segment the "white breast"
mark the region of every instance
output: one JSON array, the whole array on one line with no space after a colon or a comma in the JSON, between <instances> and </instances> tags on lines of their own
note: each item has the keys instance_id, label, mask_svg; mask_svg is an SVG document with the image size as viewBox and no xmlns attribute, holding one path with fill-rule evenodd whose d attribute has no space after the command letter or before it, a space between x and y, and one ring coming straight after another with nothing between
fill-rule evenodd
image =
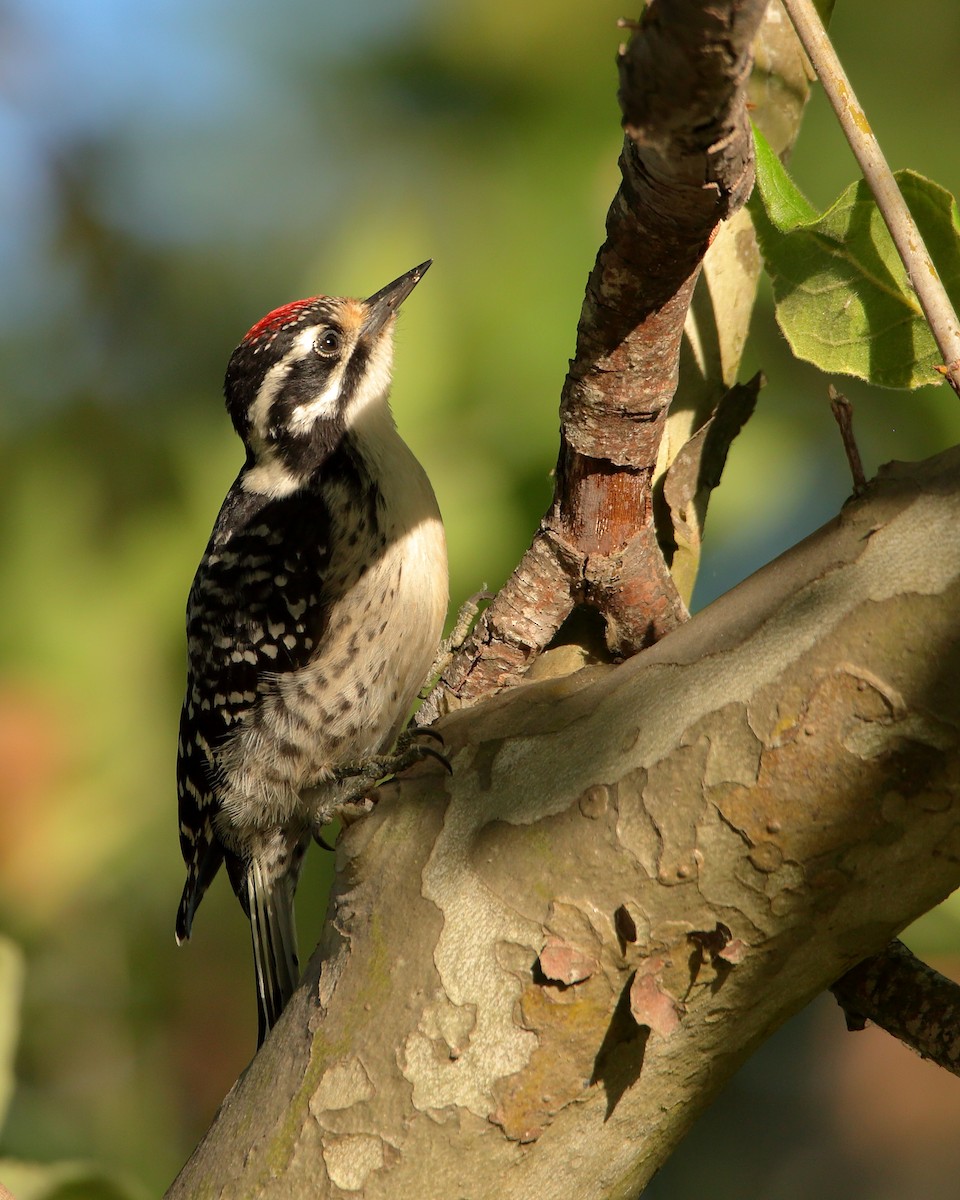
<instances>
[{"instance_id":1,"label":"white breast","mask_svg":"<svg viewBox=\"0 0 960 1200\"><path fill-rule=\"evenodd\" d=\"M294 819L311 821L318 798L310 799L311 812L302 811L301 790L314 788L337 765L390 749L404 725L437 652L448 604L448 578L445 536L434 493L419 462L398 435L385 404L379 410L367 408L358 446L384 498L379 517L386 544L371 550L366 568L329 607L327 623L313 660L305 669L275 678L272 694L262 700L257 720L238 731L222 761L230 780L222 815L234 828L256 826L262 828Z\"/></svg>"}]
</instances>

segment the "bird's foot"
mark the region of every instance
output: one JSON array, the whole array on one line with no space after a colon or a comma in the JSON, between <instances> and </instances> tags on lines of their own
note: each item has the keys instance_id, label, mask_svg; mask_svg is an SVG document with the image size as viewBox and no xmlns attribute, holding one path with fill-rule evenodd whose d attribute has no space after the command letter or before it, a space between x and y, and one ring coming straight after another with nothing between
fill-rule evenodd
<instances>
[{"instance_id":1,"label":"bird's foot","mask_svg":"<svg viewBox=\"0 0 960 1200\"><path fill-rule=\"evenodd\" d=\"M372 756L354 763L340 764L333 769L332 780L342 785L338 797L338 815L347 824L372 810L377 800L370 794L380 784L428 758L436 760L452 775L452 768L446 756L434 746L424 744L418 740L425 737L443 743L442 736L435 731L427 729L410 729L401 734L392 753Z\"/></svg>"}]
</instances>

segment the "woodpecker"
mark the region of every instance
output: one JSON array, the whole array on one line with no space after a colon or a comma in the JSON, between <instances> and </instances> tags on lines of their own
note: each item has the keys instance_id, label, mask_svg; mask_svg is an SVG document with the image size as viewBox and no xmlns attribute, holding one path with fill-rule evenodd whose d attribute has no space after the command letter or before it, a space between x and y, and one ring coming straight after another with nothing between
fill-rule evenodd
<instances>
[{"instance_id":1,"label":"woodpecker","mask_svg":"<svg viewBox=\"0 0 960 1200\"><path fill-rule=\"evenodd\" d=\"M300 981L292 902L305 849L343 803L339 767L385 753L394 746L436 653L449 600L445 536L435 496L423 468L397 432L388 403L396 312L431 264L427 260L365 300L317 296L278 307L253 326L230 357L224 387L227 409L246 452L245 462L227 494L195 576L187 604L188 673L178 744L180 844L188 872L175 925L178 944L189 938L195 910L222 863L251 925L261 1043Z\"/></svg>"}]
</instances>

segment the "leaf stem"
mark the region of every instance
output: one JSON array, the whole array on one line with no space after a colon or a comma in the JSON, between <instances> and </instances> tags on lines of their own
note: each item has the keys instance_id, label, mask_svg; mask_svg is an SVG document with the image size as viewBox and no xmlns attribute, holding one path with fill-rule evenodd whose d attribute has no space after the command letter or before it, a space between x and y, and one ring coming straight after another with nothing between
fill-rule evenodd
<instances>
[{"instance_id":1,"label":"leaf stem","mask_svg":"<svg viewBox=\"0 0 960 1200\"><path fill-rule=\"evenodd\" d=\"M851 472L853 483L853 498L858 497L866 490L867 482L853 428L853 410L849 399L837 391L831 383L828 387L828 393L833 413L839 427L843 445Z\"/></svg>"},{"instance_id":2,"label":"leaf stem","mask_svg":"<svg viewBox=\"0 0 960 1200\"><path fill-rule=\"evenodd\" d=\"M823 25L812 0L783 0L783 4L834 109L840 124L875 198L944 361L941 372L960 397L960 323L933 262Z\"/></svg>"}]
</instances>

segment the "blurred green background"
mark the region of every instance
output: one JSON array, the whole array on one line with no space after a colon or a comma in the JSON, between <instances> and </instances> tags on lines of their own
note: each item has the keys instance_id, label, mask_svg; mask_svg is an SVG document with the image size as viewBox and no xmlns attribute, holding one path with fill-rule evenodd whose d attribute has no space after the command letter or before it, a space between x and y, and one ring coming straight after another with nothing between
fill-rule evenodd
<instances>
[{"instance_id":1,"label":"blurred green background","mask_svg":"<svg viewBox=\"0 0 960 1200\"><path fill-rule=\"evenodd\" d=\"M272 306L315 292L367 294L429 255L436 264L400 323L394 398L399 425L431 474L449 528L453 602L508 575L550 496L559 391L573 345L582 292L618 179L619 130L614 60L622 1L358 1L8 0L0 9L0 529L0 806L0 920L16 951L0 954L0 1054L18 1038L15 1090L0 1138L0 1156L36 1161L89 1160L157 1196L176 1173L255 1047L255 1017L247 925L223 881L209 894L188 947L175 948L172 922L181 887L173 770L183 671L183 606L194 568L241 455L219 398L226 358L244 330ZM827 1000L791 1024L750 1064L652 1187L648 1195L780 1198L954 1197L960 1159L960 1086L880 1035L847 1036ZM791 362L763 298L743 378L762 365L769 380L713 502L697 604L703 604L835 513L850 487L822 376ZM921 0L909 6L838 0L833 35L893 166L911 166L959 190L960 13L956 0ZM946 388L896 395L840 383L856 404L857 432L869 474L885 459L921 457L957 440L958 405ZM826 205L857 173L820 95L814 96L792 167L812 201ZM330 858L313 852L298 899L304 956L320 930ZM948 905L914 931L914 944L955 970L960 932Z\"/></svg>"}]
</instances>

